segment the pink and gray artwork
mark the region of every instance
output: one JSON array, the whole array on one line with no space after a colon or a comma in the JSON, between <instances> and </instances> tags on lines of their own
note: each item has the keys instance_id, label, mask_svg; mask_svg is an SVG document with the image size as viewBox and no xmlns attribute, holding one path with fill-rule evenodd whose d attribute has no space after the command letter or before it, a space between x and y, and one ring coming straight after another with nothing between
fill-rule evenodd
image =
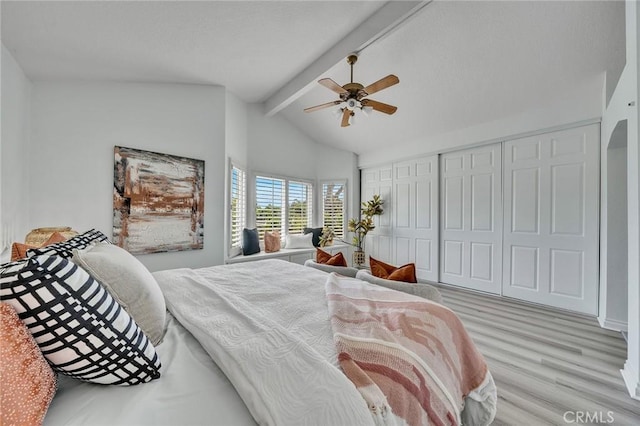
<instances>
[{"instance_id":1,"label":"pink and gray artwork","mask_svg":"<svg viewBox=\"0 0 640 426\"><path fill-rule=\"evenodd\" d=\"M204 237L204 161L124 147L115 146L114 151L113 234L114 243L134 254L202 249Z\"/></svg>"}]
</instances>

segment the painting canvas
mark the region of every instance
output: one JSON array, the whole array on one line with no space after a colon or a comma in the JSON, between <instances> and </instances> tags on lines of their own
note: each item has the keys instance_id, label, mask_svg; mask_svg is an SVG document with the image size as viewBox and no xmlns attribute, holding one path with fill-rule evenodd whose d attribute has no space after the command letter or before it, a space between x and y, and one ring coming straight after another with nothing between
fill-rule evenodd
<instances>
[{"instance_id":1,"label":"painting canvas","mask_svg":"<svg viewBox=\"0 0 640 426\"><path fill-rule=\"evenodd\" d=\"M113 239L116 244L134 254L202 249L204 237L204 161L124 147L116 146L114 150Z\"/></svg>"}]
</instances>

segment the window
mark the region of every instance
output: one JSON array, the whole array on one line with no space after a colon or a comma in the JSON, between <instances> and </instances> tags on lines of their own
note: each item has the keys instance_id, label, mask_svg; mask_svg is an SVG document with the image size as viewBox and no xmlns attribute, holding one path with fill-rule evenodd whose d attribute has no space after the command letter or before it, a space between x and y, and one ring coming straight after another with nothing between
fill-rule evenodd
<instances>
[{"instance_id":1,"label":"window","mask_svg":"<svg viewBox=\"0 0 640 426\"><path fill-rule=\"evenodd\" d=\"M313 202L312 189L312 185L308 183L289 181L288 184L288 234L302 234L305 228L310 226L312 222L312 206Z\"/></svg>"},{"instance_id":2,"label":"window","mask_svg":"<svg viewBox=\"0 0 640 426\"><path fill-rule=\"evenodd\" d=\"M264 176L256 176L256 226L262 239L265 231L279 231L283 238L286 233L293 234L302 234L305 227L310 227L312 222L313 188L311 183Z\"/></svg>"},{"instance_id":3,"label":"window","mask_svg":"<svg viewBox=\"0 0 640 426\"><path fill-rule=\"evenodd\" d=\"M286 195L285 191L286 183L284 180L280 179L260 176L256 176L256 226L259 232L259 235L262 240L265 231L279 231L283 237L285 233L285 219Z\"/></svg>"},{"instance_id":4,"label":"window","mask_svg":"<svg viewBox=\"0 0 640 426\"><path fill-rule=\"evenodd\" d=\"M334 230L336 240L340 240L344 239L345 233L345 226L346 206L345 202L346 182L328 182L323 184L322 191L323 202L322 211L323 226L330 227Z\"/></svg>"},{"instance_id":5,"label":"window","mask_svg":"<svg viewBox=\"0 0 640 426\"><path fill-rule=\"evenodd\" d=\"M246 175L245 171L231 164L231 171L230 206L230 249L239 249L242 244L242 232L246 222ZM230 255L234 254L230 252Z\"/></svg>"}]
</instances>

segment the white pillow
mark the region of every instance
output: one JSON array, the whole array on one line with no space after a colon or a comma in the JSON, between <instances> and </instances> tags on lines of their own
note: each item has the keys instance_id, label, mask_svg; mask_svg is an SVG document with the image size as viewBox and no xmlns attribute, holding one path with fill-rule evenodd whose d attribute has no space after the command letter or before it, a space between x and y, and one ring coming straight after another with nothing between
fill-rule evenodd
<instances>
[{"instance_id":1,"label":"white pillow","mask_svg":"<svg viewBox=\"0 0 640 426\"><path fill-rule=\"evenodd\" d=\"M73 250L73 256L72 261L84 269L97 281L104 286L111 295L129 314L148 337L152 344L157 345L163 339L166 314L166 306L163 294L154 277L142 263L127 251L115 245L108 243L99 243L84 250Z\"/></svg>"},{"instance_id":2,"label":"white pillow","mask_svg":"<svg viewBox=\"0 0 640 426\"><path fill-rule=\"evenodd\" d=\"M285 248L291 249L314 248L312 241L313 233L306 234L287 234L286 239Z\"/></svg>"}]
</instances>

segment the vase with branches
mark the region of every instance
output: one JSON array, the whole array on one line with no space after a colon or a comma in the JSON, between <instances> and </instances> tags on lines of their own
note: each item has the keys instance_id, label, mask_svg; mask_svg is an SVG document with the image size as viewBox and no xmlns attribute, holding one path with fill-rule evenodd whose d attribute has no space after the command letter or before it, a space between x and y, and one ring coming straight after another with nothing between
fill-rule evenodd
<instances>
[{"instance_id":1,"label":"vase with branches","mask_svg":"<svg viewBox=\"0 0 640 426\"><path fill-rule=\"evenodd\" d=\"M355 248L353 259L353 263L358 266L365 264L364 247L366 235L375 228L373 217L383 214L383 210L382 206L384 202L378 194L374 194L372 199L362 203L361 212L361 216L359 220L355 218L350 219L348 223L348 230L354 234L352 241Z\"/></svg>"}]
</instances>

